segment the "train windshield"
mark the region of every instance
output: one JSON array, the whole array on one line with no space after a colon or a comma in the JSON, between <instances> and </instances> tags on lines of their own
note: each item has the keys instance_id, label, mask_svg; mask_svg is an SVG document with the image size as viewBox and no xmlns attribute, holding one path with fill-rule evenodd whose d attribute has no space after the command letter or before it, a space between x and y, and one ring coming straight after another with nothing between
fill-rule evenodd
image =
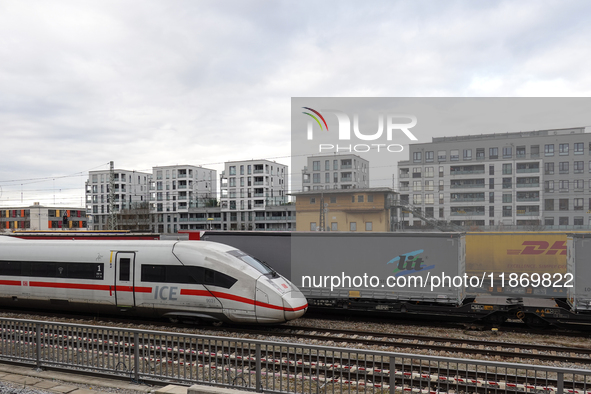
<instances>
[{"instance_id":1,"label":"train windshield","mask_svg":"<svg viewBox=\"0 0 591 394\"><path fill-rule=\"evenodd\" d=\"M232 250L227 253L240 259L260 272L265 275L270 274L277 276L276 271L272 269L269 265L262 261L239 250Z\"/></svg>"}]
</instances>

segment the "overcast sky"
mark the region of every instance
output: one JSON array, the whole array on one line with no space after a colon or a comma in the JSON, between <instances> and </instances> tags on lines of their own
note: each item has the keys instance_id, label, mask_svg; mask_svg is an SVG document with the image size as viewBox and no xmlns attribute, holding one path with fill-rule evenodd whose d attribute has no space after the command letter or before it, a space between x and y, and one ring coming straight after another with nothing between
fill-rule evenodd
<instances>
[{"instance_id":1,"label":"overcast sky","mask_svg":"<svg viewBox=\"0 0 591 394\"><path fill-rule=\"evenodd\" d=\"M269 157L289 165L290 147L290 106L292 97L526 97L531 96L586 97L591 95L591 74L589 70L591 26L591 2L585 1L322 1L103 1L0 1L0 188L0 206L27 205L34 203L83 206L84 185L89 169L107 169L111 159L117 168L149 172L154 165L192 164L221 170L223 161Z\"/></svg>"}]
</instances>

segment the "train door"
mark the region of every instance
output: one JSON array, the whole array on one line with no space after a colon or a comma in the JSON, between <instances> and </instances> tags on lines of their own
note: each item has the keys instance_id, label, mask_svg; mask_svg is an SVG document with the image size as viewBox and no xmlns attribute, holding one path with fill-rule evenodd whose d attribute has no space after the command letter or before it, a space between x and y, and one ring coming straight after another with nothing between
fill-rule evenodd
<instances>
[{"instance_id":1,"label":"train door","mask_svg":"<svg viewBox=\"0 0 591 394\"><path fill-rule=\"evenodd\" d=\"M135 306L134 280L135 264L135 253L127 252L117 252L116 256L115 279L115 294L117 306L121 308Z\"/></svg>"}]
</instances>

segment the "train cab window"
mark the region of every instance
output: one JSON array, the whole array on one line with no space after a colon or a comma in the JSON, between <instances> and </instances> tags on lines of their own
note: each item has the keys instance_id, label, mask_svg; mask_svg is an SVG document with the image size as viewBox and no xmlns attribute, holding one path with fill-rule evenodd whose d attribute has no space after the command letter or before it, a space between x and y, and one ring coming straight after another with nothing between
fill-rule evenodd
<instances>
[{"instance_id":1,"label":"train cab window","mask_svg":"<svg viewBox=\"0 0 591 394\"><path fill-rule=\"evenodd\" d=\"M270 274L277 275L275 271L265 263L239 250L233 250L226 252L229 254L240 259L260 272L265 275Z\"/></svg>"},{"instance_id":2,"label":"train cab window","mask_svg":"<svg viewBox=\"0 0 591 394\"><path fill-rule=\"evenodd\" d=\"M131 260L128 258L121 258L119 262L120 266L119 271L119 280L122 281L128 281L130 280L130 276Z\"/></svg>"}]
</instances>

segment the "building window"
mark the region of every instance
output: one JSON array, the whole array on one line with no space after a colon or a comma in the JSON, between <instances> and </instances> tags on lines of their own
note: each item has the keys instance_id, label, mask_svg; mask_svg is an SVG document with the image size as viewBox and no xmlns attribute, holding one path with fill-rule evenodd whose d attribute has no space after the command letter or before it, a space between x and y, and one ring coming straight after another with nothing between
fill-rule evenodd
<instances>
[{"instance_id":1,"label":"building window","mask_svg":"<svg viewBox=\"0 0 591 394\"><path fill-rule=\"evenodd\" d=\"M413 181L413 191L422 191L422 182L420 181Z\"/></svg>"},{"instance_id":2,"label":"building window","mask_svg":"<svg viewBox=\"0 0 591 394\"><path fill-rule=\"evenodd\" d=\"M525 158L526 156L526 150L525 146L520 146L516 148L516 157L519 158Z\"/></svg>"},{"instance_id":3,"label":"building window","mask_svg":"<svg viewBox=\"0 0 591 394\"><path fill-rule=\"evenodd\" d=\"M428 162L433 162L434 160L434 152L432 151L429 151L425 152L425 161Z\"/></svg>"},{"instance_id":4,"label":"building window","mask_svg":"<svg viewBox=\"0 0 591 394\"><path fill-rule=\"evenodd\" d=\"M489 217L494 217L494 206L489 206Z\"/></svg>"},{"instance_id":5,"label":"building window","mask_svg":"<svg viewBox=\"0 0 591 394\"><path fill-rule=\"evenodd\" d=\"M451 150L450 153L450 161L459 161L459 150Z\"/></svg>"},{"instance_id":6,"label":"building window","mask_svg":"<svg viewBox=\"0 0 591 394\"><path fill-rule=\"evenodd\" d=\"M444 175L444 168L443 166L439 166L439 177L443 177ZM590 163L590 173L591 171L591 161Z\"/></svg>"},{"instance_id":7,"label":"building window","mask_svg":"<svg viewBox=\"0 0 591 394\"><path fill-rule=\"evenodd\" d=\"M545 199L544 202L544 210L547 211L554 211L554 199Z\"/></svg>"},{"instance_id":8,"label":"building window","mask_svg":"<svg viewBox=\"0 0 591 394\"><path fill-rule=\"evenodd\" d=\"M545 175L553 175L554 173L554 163L552 162L548 163L545 163Z\"/></svg>"},{"instance_id":9,"label":"building window","mask_svg":"<svg viewBox=\"0 0 591 394\"><path fill-rule=\"evenodd\" d=\"M310 204L315 204L316 202L315 198L310 198Z\"/></svg>"},{"instance_id":10,"label":"building window","mask_svg":"<svg viewBox=\"0 0 591 394\"><path fill-rule=\"evenodd\" d=\"M574 198L573 204L575 212L577 210L583 210L584 204L584 199L582 198Z\"/></svg>"},{"instance_id":11,"label":"building window","mask_svg":"<svg viewBox=\"0 0 591 394\"><path fill-rule=\"evenodd\" d=\"M512 179L510 178L503 178L502 181L502 188L504 189L508 189L512 188Z\"/></svg>"},{"instance_id":12,"label":"building window","mask_svg":"<svg viewBox=\"0 0 591 394\"><path fill-rule=\"evenodd\" d=\"M313 183L320 183L320 174L318 173L314 173L313 176Z\"/></svg>"},{"instance_id":13,"label":"building window","mask_svg":"<svg viewBox=\"0 0 591 394\"><path fill-rule=\"evenodd\" d=\"M421 178L421 167L414 167L413 170L413 178Z\"/></svg>"},{"instance_id":14,"label":"building window","mask_svg":"<svg viewBox=\"0 0 591 394\"><path fill-rule=\"evenodd\" d=\"M489 178L489 189L494 189L494 178Z\"/></svg>"},{"instance_id":15,"label":"building window","mask_svg":"<svg viewBox=\"0 0 591 394\"><path fill-rule=\"evenodd\" d=\"M562 174L568 174L569 172L569 162L560 162L559 165L559 173Z\"/></svg>"},{"instance_id":16,"label":"building window","mask_svg":"<svg viewBox=\"0 0 591 394\"><path fill-rule=\"evenodd\" d=\"M512 194L503 194L503 198L502 202L505 203L511 203L512 201Z\"/></svg>"},{"instance_id":17,"label":"building window","mask_svg":"<svg viewBox=\"0 0 591 394\"><path fill-rule=\"evenodd\" d=\"M336 203L336 197L332 196L334 197L330 197L330 203L332 204Z\"/></svg>"},{"instance_id":18,"label":"building window","mask_svg":"<svg viewBox=\"0 0 591 394\"><path fill-rule=\"evenodd\" d=\"M559 144L559 155L568 155L569 153L569 144L567 143L563 144Z\"/></svg>"},{"instance_id":19,"label":"building window","mask_svg":"<svg viewBox=\"0 0 591 394\"><path fill-rule=\"evenodd\" d=\"M574 217L574 220L573 225L577 226L578 225L582 226L583 225L583 221L584 221L583 217Z\"/></svg>"},{"instance_id":20,"label":"building window","mask_svg":"<svg viewBox=\"0 0 591 394\"><path fill-rule=\"evenodd\" d=\"M464 149L463 152L463 160L471 160L472 158L472 150L470 149Z\"/></svg>"},{"instance_id":21,"label":"building window","mask_svg":"<svg viewBox=\"0 0 591 394\"><path fill-rule=\"evenodd\" d=\"M551 226L555 225L554 224L554 218L552 217L546 217L544 220L544 225Z\"/></svg>"},{"instance_id":22,"label":"building window","mask_svg":"<svg viewBox=\"0 0 591 394\"><path fill-rule=\"evenodd\" d=\"M564 192L569 190L569 181L567 180L562 180L560 181L559 182L559 191Z\"/></svg>"},{"instance_id":23,"label":"building window","mask_svg":"<svg viewBox=\"0 0 591 394\"><path fill-rule=\"evenodd\" d=\"M503 164L503 173L504 175L508 175L512 174L512 164L510 163L506 164Z\"/></svg>"},{"instance_id":24,"label":"building window","mask_svg":"<svg viewBox=\"0 0 591 394\"><path fill-rule=\"evenodd\" d=\"M544 150L545 156L554 156L554 144L546 144L544 148Z\"/></svg>"},{"instance_id":25,"label":"building window","mask_svg":"<svg viewBox=\"0 0 591 394\"><path fill-rule=\"evenodd\" d=\"M414 194L413 197L413 204L416 205L421 205L422 203L422 194Z\"/></svg>"},{"instance_id":26,"label":"building window","mask_svg":"<svg viewBox=\"0 0 591 394\"><path fill-rule=\"evenodd\" d=\"M365 230L368 231L372 231L372 222L366 222L365 225Z\"/></svg>"},{"instance_id":27,"label":"building window","mask_svg":"<svg viewBox=\"0 0 591 394\"><path fill-rule=\"evenodd\" d=\"M490 204L494 203L494 192L489 192L489 203L492 203Z\"/></svg>"},{"instance_id":28,"label":"building window","mask_svg":"<svg viewBox=\"0 0 591 394\"><path fill-rule=\"evenodd\" d=\"M569 199L559 199L559 210L562 211L568 211L569 209Z\"/></svg>"},{"instance_id":29,"label":"building window","mask_svg":"<svg viewBox=\"0 0 591 394\"><path fill-rule=\"evenodd\" d=\"M505 217L512 217L512 207L510 206L503 206L502 211L502 216Z\"/></svg>"},{"instance_id":30,"label":"building window","mask_svg":"<svg viewBox=\"0 0 591 394\"><path fill-rule=\"evenodd\" d=\"M425 167L425 178L433 178L434 176L434 167Z\"/></svg>"},{"instance_id":31,"label":"building window","mask_svg":"<svg viewBox=\"0 0 591 394\"><path fill-rule=\"evenodd\" d=\"M359 195L358 198L358 202L364 202L364 197L363 195Z\"/></svg>"},{"instance_id":32,"label":"building window","mask_svg":"<svg viewBox=\"0 0 591 394\"><path fill-rule=\"evenodd\" d=\"M476 159L484 159L485 157L485 152L484 148L477 148L476 151Z\"/></svg>"},{"instance_id":33,"label":"building window","mask_svg":"<svg viewBox=\"0 0 591 394\"><path fill-rule=\"evenodd\" d=\"M425 194L424 204L434 204L434 194ZM431 210L433 209L432 207ZM432 217L432 214L431 215Z\"/></svg>"},{"instance_id":34,"label":"building window","mask_svg":"<svg viewBox=\"0 0 591 394\"><path fill-rule=\"evenodd\" d=\"M494 165L489 165L489 175L494 175Z\"/></svg>"},{"instance_id":35,"label":"building window","mask_svg":"<svg viewBox=\"0 0 591 394\"><path fill-rule=\"evenodd\" d=\"M421 162L422 160L422 152L413 152L413 162Z\"/></svg>"},{"instance_id":36,"label":"building window","mask_svg":"<svg viewBox=\"0 0 591 394\"><path fill-rule=\"evenodd\" d=\"M575 191L583 191L584 189L584 180L578 179L580 180L573 180L573 187Z\"/></svg>"},{"instance_id":37,"label":"building window","mask_svg":"<svg viewBox=\"0 0 591 394\"><path fill-rule=\"evenodd\" d=\"M545 189L544 187L545 192L553 192L554 190L554 181L545 181Z\"/></svg>"},{"instance_id":38,"label":"building window","mask_svg":"<svg viewBox=\"0 0 591 394\"><path fill-rule=\"evenodd\" d=\"M492 148L489 148L489 159L497 159L498 157L498 148L496 147Z\"/></svg>"},{"instance_id":39,"label":"building window","mask_svg":"<svg viewBox=\"0 0 591 394\"><path fill-rule=\"evenodd\" d=\"M574 164L574 173L583 173L584 171L584 161L575 161Z\"/></svg>"},{"instance_id":40,"label":"building window","mask_svg":"<svg viewBox=\"0 0 591 394\"><path fill-rule=\"evenodd\" d=\"M539 145L532 145L530 148L531 154L530 152L531 158L535 158L539 157Z\"/></svg>"},{"instance_id":41,"label":"building window","mask_svg":"<svg viewBox=\"0 0 591 394\"><path fill-rule=\"evenodd\" d=\"M336 222L331 222L331 231L338 231L338 223Z\"/></svg>"},{"instance_id":42,"label":"building window","mask_svg":"<svg viewBox=\"0 0 591 394\"><path fill-rule=\"evenodd\" d=\"M574 143L574 153L575 155L584 154L584 143Z\"/></svg>"},{"instance_id":43,"label":"building window","mask_svg":"<svg viewBox=\"0 0 591 394\"><path fill-rule=\"evenodd\" d=\"M358 230L356 228L356 222L350 222L350 231L354 231Z\"/></svg>"},{"instance_id":44,"label":"building window","mask_svg":"<svg viewBox=\"0 0 591 394\"><path fill-rule=\"evenodd\" d=\"M236 166L230 166L229 169L229 175L236 175Z\"/></svg>"},{"instance_id":45,"label":"building window","mask_svg":"<svg viewBox=\"0 0 591 394\"><path fill-rule=\"evenodd\" d=\"M567 217L559 217L559 225L568 225L569 221L569 218Z\"/></svg>"},{"instance_id":46,"label":"building window","mask_svg":"<svg viewBox=\"0 0 591 394\"><path fill-rule=\"evenodd\" d=\"M503 158L511 158L512 156L512 147L503 147Z\"/></svg>"},{"instance_id":47,"label":"building window","mask_svg":"<svg viewBox=\"0 0 591 394\"><path fill-rule=\"evenodd\" d=\"M434 189L434 181L430 180L429 181L425 181L425 191L433 191Z\"/></svg>"},{"instance_id":48,"label":"building window","mask_svg":"<svg viewBox=\"0 0 591 394\"><path fill-rule=\"evenodd\" d=\"M446 161L446 151L444 150L442 151L438 151L438 161L442 162ZM590 145L590 153L591 151L591 143Z\"/></svg>"},{"instance_id":49,"label":"building window","mask_svg":"<svg viewBox=\"0 0 591 394\"><path fill-rule=\"evenodd\" d=\"M317 223L315 222L311 222L310 225L310 231L316 231L317 229Z\"/></svg>"}]
</instances>

